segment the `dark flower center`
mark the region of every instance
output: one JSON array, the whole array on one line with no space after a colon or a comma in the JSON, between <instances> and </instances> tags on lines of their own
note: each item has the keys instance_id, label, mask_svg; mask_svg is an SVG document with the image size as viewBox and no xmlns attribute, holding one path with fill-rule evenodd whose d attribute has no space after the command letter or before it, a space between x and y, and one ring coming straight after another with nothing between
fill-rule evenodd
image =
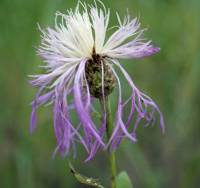
<instances>
[{"instance_id":1,"label":"dark flower center","mask_svg":"<svg viewBox=\"0 0 200 188\"><path fill-rule=\"evenodd\" d=\"M88 83L90 92L91 95L96 98L102 98L104 94L105 97L112 93L116 83L116 80L111 69L107 64L104 59L104 57L100 56L101 55L95 53L95 50L93 50L92 59L88 60L86 64L85 71L86 75L86 79ZM103 81L102 79L102 75L104 75ZM103 67L103 73L102 70L102 65Z\"/></svg>"}]
</instances>

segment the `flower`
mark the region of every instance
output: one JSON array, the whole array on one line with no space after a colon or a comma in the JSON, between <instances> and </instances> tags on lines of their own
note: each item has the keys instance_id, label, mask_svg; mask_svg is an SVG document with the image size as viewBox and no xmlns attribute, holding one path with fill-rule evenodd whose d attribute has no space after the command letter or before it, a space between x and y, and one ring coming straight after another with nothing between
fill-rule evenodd
<instances>
[{"instance_id":1,"label":"flower","mask_svg":"<svg viewBox=\"0 0 200 188\"><path fill-rule=\"evenodd\" d=\"M32 111L30 123L30 131L32 132L36 126L36 111L39 106L47 104L51 104L53 108L54 128L57 141L57 146L56 151L59 151L63 156L67 155L76 143L81 143L88 153L87 161L94 157L95 153L100 149L112 148L114 151L124 137L128 137L131 141L136 142L136 132L138 125L145 121L147 126L155 120L155 113L159 114L160 127L164 132L164 123L163 116L158 107L151 98L144 94L136 87L131 78L119 62L119 59L137 59L152 55L158 52L160 49L152 45L151 41L147 41L142 37L144 30L140 30L140 24L137 18L133 19L128 15L122 21L117 13L118 24L113 34L109 37L106 36L110 17L110 10L105 8L104 4L99 0L100 9L95 1L93 6L79 1L75 10L69 10L66 15L57 11L55 21L55 27L44 30L40 28L42 40L38 52L46 64L43 67L46 73L38 75L34 75L31 84L39 88L32 105ZM99 124L93 116L96 112L94 103L97 99L107 97L114 89L117 84L118 88L118 102L113 131L109 141L105 141L106 127L106 114L103 115L102 122ZM121 71L131 90L131 94L127 100L122 100L122 91L121 80L117 71ZM131 106L129 116L124 121L123 112L129 105ZM71 117L75 115L77 116L74 123Z\"/></svg>"}]
</instances>

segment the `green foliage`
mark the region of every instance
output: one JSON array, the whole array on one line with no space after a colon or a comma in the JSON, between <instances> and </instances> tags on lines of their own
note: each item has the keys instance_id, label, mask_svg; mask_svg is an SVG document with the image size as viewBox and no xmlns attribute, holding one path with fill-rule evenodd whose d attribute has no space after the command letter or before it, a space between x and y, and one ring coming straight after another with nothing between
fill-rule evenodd
<instances>
[{"instance_id":1,"label":"green foliage","mask_svg":"<svg viewBox=\"0 0 200 188\"><path fill-rule=\"evenodd\" d=\"M128 175L124 170L123 172L122 172L118 175L116 180L117 182L117 188L133 188L131 181Z\"/></svg>"}]
</instances>

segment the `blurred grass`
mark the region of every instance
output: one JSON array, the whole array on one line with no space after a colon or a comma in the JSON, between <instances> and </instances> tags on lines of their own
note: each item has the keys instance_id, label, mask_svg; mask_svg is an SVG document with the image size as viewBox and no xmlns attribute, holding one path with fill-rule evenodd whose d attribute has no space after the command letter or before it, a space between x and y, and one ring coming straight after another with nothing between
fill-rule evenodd
<instances>
[{"instance_id":1,"label":"blurred grass","mask_svg":"<svg viewBox=\"0 0 200 188\"><path fill-rule=\"evenodd\" d=\"M125 66L137 85L157 102L164 113L166 122L166 133L163 137L157 127L139 130L138 142L135 146L125 140L117 153L119 169L128 171L136 188L144 187L153 188L167 187L186 188L199 186L200 162L200 115L200 101L199 97L200 91L199 81L200 77L200 24L199 20L200 14L200 0L184 0L133 0L115 1L104 1L106 6L110 7L113 12L111 17L112 24L116 24L114 12L118 11L123 17L128 6L131 15L140 17L143 27L148 27L147 37L152 39L162 49L160 53L153 57L138 61L125 61L121 62ZM47 0L40 1L36 0L0 0L0 86L1 90L0 95L0 187L5 188L17 187L22 188L80 187L75 181L68 171L67 161L57 156L55 160L50 159L55 146L55 141L52 124L51 109L43 107L39 112L38 131L31 137L28 132L29 118L31 109L29 104L33 97L36 90L30 87L27 82L27 75L37 73L41 60L35 55L35 49L39 44L39 33L37 27L37 22L44 27L54 24L54 13L58 10L63 11L75 6L76 1L58 0L59 1ZM96 159L86 165L82 162L86 155L80 149L79 158L73 163L86 175L95 175L101 177L103 181L108 182L107 165L104 161L106 157L104 153L99 153Z\"/></svg>"}]
</instances>

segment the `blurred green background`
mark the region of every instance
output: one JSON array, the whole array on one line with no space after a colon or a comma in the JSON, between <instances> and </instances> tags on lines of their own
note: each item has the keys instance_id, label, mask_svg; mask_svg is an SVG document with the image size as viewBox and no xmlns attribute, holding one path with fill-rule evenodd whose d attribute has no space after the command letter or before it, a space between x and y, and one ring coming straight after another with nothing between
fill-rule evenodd
<instances>
[{"instance_id":1,"label":"blurred green background","mask_svg":"<svg viewBox=\"0 0 200 188\"><path fill-rule=\"evenodd\" d=\"M133 78L138 87L153 98L160 107L164 114L166 123L166 134L162 136L158 127L144 129L139 128L138 143L134 145L127 141L123 142L117 152L119 170L127 170L131 178L135 188L196 188L200 186L200 88L199 82L200 78L200 0L114 0L104 0L105 5L111 8L112 14L111 23L116 25L115 11L119 12L121 16L125 15L127 7L132 16L139 16L143 27L149 28L145 36L152 39L162 49L160 53L152 57L136 61L121 61ZM31 110L30 103L37 91L28 84L28 74L34 74L39 72L38 66L41 62L40 58L36 56L36 49L40 41L40 34L37 28L37 22L43 27L54 25L54 13L58 10L63 11L75 7L77 0L0 0L0 129L0 188L77 188L84 187L76 182L69 172L67 161L58 155L53 161L51 157L56 144L54 136L51 109L47 107L40 108L37 131L30 137L29 132L29 119ZM106 162L106 154L100 152L95 159L87 164L83 162L86 156L80 148L77 160L73 160L75 167L88 176L99 177L107 186L108 178L108 166Z\"/></svg>"}]
</instances>

